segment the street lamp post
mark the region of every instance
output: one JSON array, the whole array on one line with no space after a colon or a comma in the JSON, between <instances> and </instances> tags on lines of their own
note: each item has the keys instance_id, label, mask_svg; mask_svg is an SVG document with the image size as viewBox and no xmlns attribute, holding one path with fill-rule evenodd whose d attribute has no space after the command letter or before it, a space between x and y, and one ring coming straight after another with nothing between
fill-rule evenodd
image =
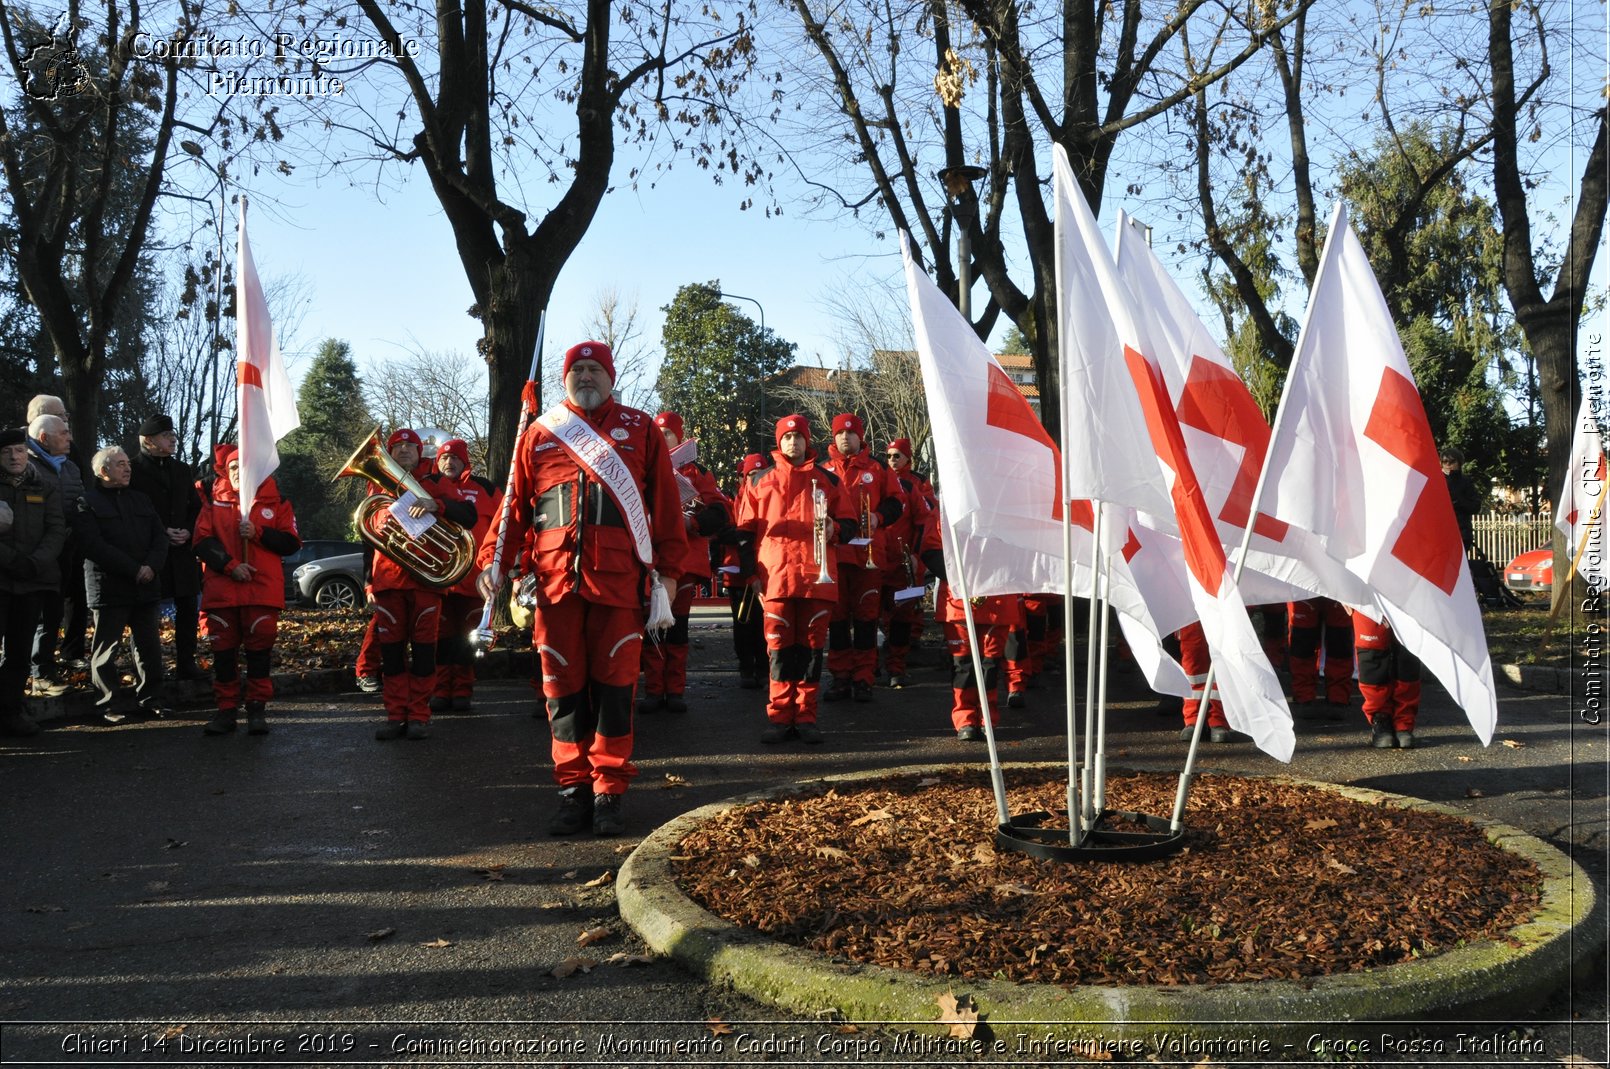
<instances>
[{"instance_id":1,"label":"street lamp post","mask_svg":"<svg viewBox=\"0 0 1610 1069\"><path fill-rule=\"evenodd\" d=\"M970 228L977 218L977 200L973 187L974 183L987 176L987 169L969 164L945 167L936 174L944 186L953 215L958 225L957 251L958 263L958 290L956 304L959 312L971 325L970 292L971 286L970 253Z\"/></svg>"},{"instance_id":2,"label":"street lamp post","mask_svg":"<svg viewBox=\"0 0 1610 1069\"><path fill-rule=\"evenodd\" d=\"M715 295L720 299L735 299L744 300L755 304L760 313L760 326L762 331L766 331L764 309L762 304L757 299L717 290ZM764 381L756 384L759 391L760 422L761 426L758 430L758 436L764 439L766 435L764 428L767 415L767 398Z\"/></svg>"}]
</instances>

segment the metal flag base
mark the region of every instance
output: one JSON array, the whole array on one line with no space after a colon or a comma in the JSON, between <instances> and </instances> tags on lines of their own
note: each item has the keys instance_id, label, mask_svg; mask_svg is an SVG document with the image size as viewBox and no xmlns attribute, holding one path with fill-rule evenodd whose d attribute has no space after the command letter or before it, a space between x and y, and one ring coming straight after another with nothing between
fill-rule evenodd
<instances>
[{"instance_id":1,"label":"metal flag base","mask_svg":"<svg viewBox=\"0 0 1610 1069\"><path fill-rule=\"evenodd\" d=\"M1066 820L1061 828L1041 826L1054 816L1066 819L1067 813L1030 812L1012 817L1009 822L997 826L995 843L998 848L1022 852L1042 859L1069 862L1109 861L1122 862L1148 861L1170 855L1183 848L1185 840L1184 828L1173 829L1167 818L1132 812L1103 809L1089 832L1078 845L1071 844ZM1145 825L1146 831L1104 827L1109 818Z\"/></svg>"}]
</instances>

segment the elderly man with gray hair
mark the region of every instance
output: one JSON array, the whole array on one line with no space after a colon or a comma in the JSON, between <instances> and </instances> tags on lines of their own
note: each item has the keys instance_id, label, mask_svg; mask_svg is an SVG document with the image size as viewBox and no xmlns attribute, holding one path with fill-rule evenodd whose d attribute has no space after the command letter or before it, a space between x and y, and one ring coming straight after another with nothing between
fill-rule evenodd
<instances>
[{"instance_id":1,"label":"elderly man with gray hair","mask_svg":"<svg viewBox=\"0 0 1610 1069\"><path fill-rule=\"evenodd\" d=\"M126 716L116 705L120 681L116 660L125 628L131 632L137 683L136 698L141 711L158 718L167 716L163 693L159 621L161 592L160 573L167 556L170 539L149 497L130 489L131 462L125 450L114 446L99 450L91 462L96 481L87 486L74 522L76 538L85 557L86 600L93 614L91 677L99 696L95 705L108 723L120 723Z\"/></svg>"},{"instance_id":2,"label":"elderly man with gray hair","mask_svg":"<svg viewBox=\"0 0 1610 1069\"><path fill-rule=\"evenodd\" d=\"M32 673L39 689L48 694L60 694L66 687L62 666L58 661L58 639L65 615L67 622L65 637L61 639L60 660L83 668L88 615L84 597L82 559L72 539L67 539L58 562L61 579L59 596L48 596L41 599L39 623L32 646ZM85 492L79 469L69 455L73 439L68 421L60 415L46 413L35 416L27 426L27 443L30 465L44 483L56 488L56 498L66 521L70 523Z\"/></svg>"}]
</instances>

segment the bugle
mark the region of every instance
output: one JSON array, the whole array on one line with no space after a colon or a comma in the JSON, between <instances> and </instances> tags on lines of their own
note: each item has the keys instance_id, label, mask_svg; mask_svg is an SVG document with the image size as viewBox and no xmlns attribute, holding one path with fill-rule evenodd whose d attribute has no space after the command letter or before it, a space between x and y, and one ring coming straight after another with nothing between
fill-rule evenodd
<instances>
[{"instance_id":1,"label":"bugle","mask_svg":"<svg viewBox=\"0 0 1610 1069\"><path fill-rule=\"evenodd\" d=\"M814 558L820 568L816 583L832 583L836 581L830 570L828 562L829 547L827 526L830 521L827 497L820 484L813 488L813 499L814 515L813 544Z\"/></svg>"},{"instance_id":2,"label":"bugle","mask_svg":"<svg viewBox=\"0 0 1610 1069\"><path fill-rule=\"evenodd\" d=\"M862 536L867 539L866 554L864 568L868 570L874 570L880 567L874 559L874 548L876 537L872 525L872 510L869 495L862 494L860 498L861 506L860 526Z\"/></svg>"}]
</instances>

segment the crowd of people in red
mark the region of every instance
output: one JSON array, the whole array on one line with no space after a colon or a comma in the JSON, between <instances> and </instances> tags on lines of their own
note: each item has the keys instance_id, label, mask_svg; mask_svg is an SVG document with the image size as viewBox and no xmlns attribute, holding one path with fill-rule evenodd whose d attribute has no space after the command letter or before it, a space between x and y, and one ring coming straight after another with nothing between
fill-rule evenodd
<instances>
[{"instance_id":1,"label":"crowd of people in red","mask_svg":"<svg viewBox=\"0 0 1610 1069\"><path fill-rule=\"evenodd\" d=\"M361 688L380 692L386 718L374 734L380 741L429 738L433 712L471 709L475 679L469 637L485 605L511 578L531 613L533 676L548 724L558 800L549 833L619 835L625 827L620 800L633 776L634 715L686 713L689 618L700 590L727 592L740 686L767 689L762 744L822 743L821 704L875 701L876 686L905 687L931 599L947 647L953 729L962 742L984 739L985 691L991 715L1019 707L1064 636L1061 599L1038 594L975 598L970 607L985 678L978 680L962 603L948 590L935 487L914 465L911 441L895 437L875 456L856 413L837 414L825 449L817 451L809 419L796 413L776 421L774 451L746 456L725 492L701 463L680 414L640 412L613 399L614 356L605 344L589 340L564 353L564 402L530 420L516 446L507 495L472 471L466 444L452 438L427 457L417 431L398 427L385 451L425 492L405 503L409 517L447 520L471 534L475 567L445 591L384 552L373 554L368 593L372 614L356 667ZM45 397L30 406L28 429L0 433L0 598L5 608L5 655L0 677L0 730L15 736L38 731L22 710L28 672L47 683L60 678L55 649L74 656L73 610L93 613L92 672L106 719L118 720L116 656L125 629L132 632L139 706L164 716L157 612L163 597L176 605L176 674L202 678L194 653L198 618L211 648L216 711L203 730L212 737L233 734L243 708L249 734L266 734L271 660L284 589L280 560L300 546L293 507L268 479L243 515L235 446L217 447L211 485L195 483L173 459L172 421L158 416L142 427L139 462L114 447L96 452L91 480L81 481L67 454L72 438L59 399ZM1334 716L1350 704L1355 669L1375 747L1411 747L1419 698L1419 668L1379 627L1330 602L1261 607L1273 657L1288 660L1299 715ZM1194 733L1208 665L1199 626L1178 634L1179 660L1199 693L1183 702L1184 738ZM1241 741L1209 695L1205 740Z\"/></svg>"}]
</instances>

